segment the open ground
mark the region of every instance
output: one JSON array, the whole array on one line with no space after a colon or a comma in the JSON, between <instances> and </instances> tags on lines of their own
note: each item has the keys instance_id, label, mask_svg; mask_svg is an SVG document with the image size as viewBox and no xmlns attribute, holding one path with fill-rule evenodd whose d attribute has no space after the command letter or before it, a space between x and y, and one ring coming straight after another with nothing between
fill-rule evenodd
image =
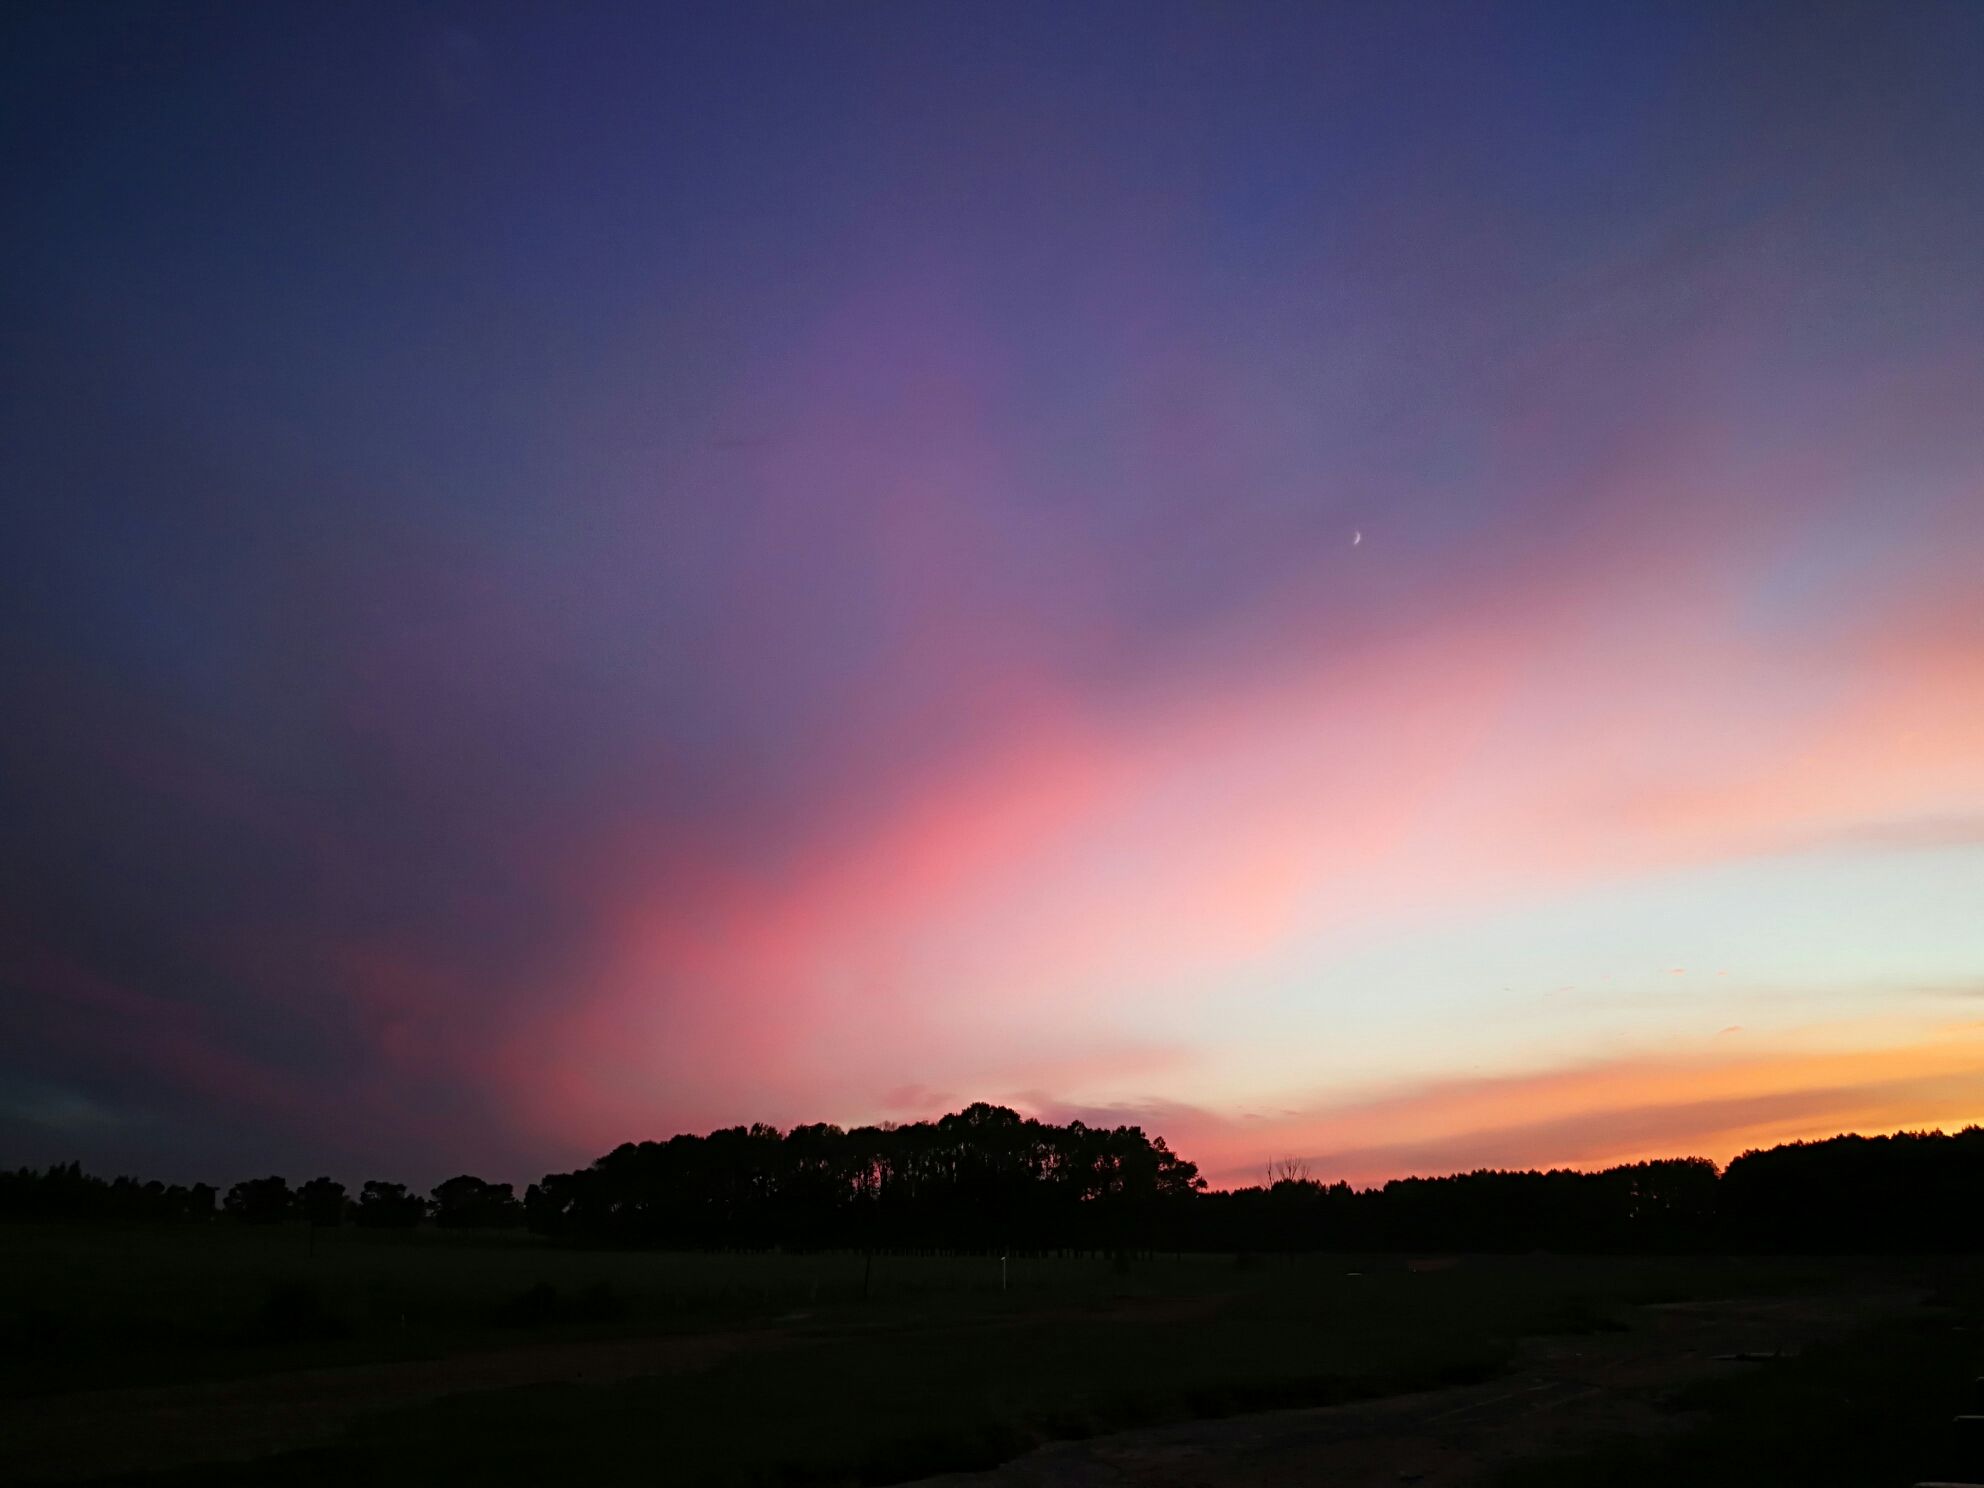
<instances>
[{"instance_id":1,"label":"open ground","mask_svg":"<svg viewBox=\"0 0 1984 1488\"><path fill-rule=\"evenodd\" d=\"M987 1488L1307 1481L1455 1485L1574 1470L1582 1455L1613 1453L1609 1479L1692 1450L1740 1462L1744 1443L1713 1444L1732 1421L1810 1442L1849 1432L1853 1450L1815 1453L1835 1466L1871 1452L1900 1483L1933 1470L1933 1423L1946 1420L1977 1357L1969 1263L1732 1258L1140 1256L1125 1271L1106 1258L666 1253L559 1249L524 1236L220 1228L107 1231L17 1226L4 1232L5 1482L253 1482L279 1469L287 1482L548 1481L738 1485L899 1482L939 1473L984 1473Z\"/></svg>"}]
</instances>

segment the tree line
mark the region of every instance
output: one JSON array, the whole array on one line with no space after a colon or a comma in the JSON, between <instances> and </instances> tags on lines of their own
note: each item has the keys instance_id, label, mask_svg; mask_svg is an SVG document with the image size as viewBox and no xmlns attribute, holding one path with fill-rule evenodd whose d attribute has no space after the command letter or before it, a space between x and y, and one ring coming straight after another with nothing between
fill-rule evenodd
<instances>
[{"instance_id":1,"label":"tree line","mask_svg":"<svg viewBox=\"0 0 1984 1488\"><path fill-rule=\"evenodd\" d=\"M1721 1170L1703 1157L1642 1161L1601 1170L1499 1171L1398 1179L1368 1190L1316 1181L1299 1164L1269 1172L1261 1185L1203 1195L1181 1219L1181 1248L1269 1251L1728 1251L1860 1253L1976 1250L1984 1240L1984 1127L1972 1126L1953 1134L1931 1131L1871 1137L1847 1135L1744 1152Z\"/></svg>"},{"instance_id":2,"label":"tree line","mask_svg":"<svg viewBox=\"0 0 1984 1488\"><path fill-rule=\"evenodd\" d=\"M548 1174L518 1199L511 1187L463 1174L420 1196L398 1183L367 1181L355 1196L327 1177L292 1187L281 1177L250 1179L227 1190L91 1177L74 1164L0 1174L0 1218L130 1221L169 1220L482 1229L523 1225L558 1242L672 1248L1045 1252L1222 1251L1244 1254L1387 1250L1581 1251L1734 1250L1851 1251L1974 1249L1984 1231L1984 1128L1878 1137L1844 1136L1744 1153L1722 1170L1700 1157L1647 1161L1597 1171L1497 1171L1399 1179L1365 1190L1315 1179L1300 1162L1275 1164L1257 1185L1211 1192L1194 1164L1139 1128L1047 1123L982 1102L934 1121L865 1127L756 1125L619 1146L578 1171Z\"/></svg>"},{"instance_id":3,"label":"tree line","mask_svg":"<svg viewBox=\"0 0 1984 1488\"><path fill-rule=\"evenodd\" d=\"M407 1229L429 1221L447 1228L495 1228L521 1225L524 1212L510 1184L494 1184L466 1175L448 1180L423 1197L399 1183L367 1180L355 1197L330 1177L317 1177L293 1188L281 1175L245 1180L222 1192L210 1184L172 1185L122 1176L108 1180L84 1173L74 1162L38 1170L0 1171L0 1219L131 1222L214 1220L217 1216L251 1225L299 1222L327 1228L349 1223L368 1228Z\"/></svg>"},{"instance_id":4,"label":"tree line","mask_svg":"<svg viewBox=\"0 0 1984 1488\"><path fill-rule=\"evenodd\" d=\"M543 1234L622 1243L698 1247L879 1248L965 1251L1148 1248L1170 1213L1207 1187L1196 1166L1136 1126L1092 1127L1078 1121L1060 1125L1024 1118L1008 1108L978 1103L934 1121L846 1129L818 1123L784 1132L764 1124L621 1146L576 1172L548 1175L524 1195L528 1223Z\"/></svg>"}]
</instances>

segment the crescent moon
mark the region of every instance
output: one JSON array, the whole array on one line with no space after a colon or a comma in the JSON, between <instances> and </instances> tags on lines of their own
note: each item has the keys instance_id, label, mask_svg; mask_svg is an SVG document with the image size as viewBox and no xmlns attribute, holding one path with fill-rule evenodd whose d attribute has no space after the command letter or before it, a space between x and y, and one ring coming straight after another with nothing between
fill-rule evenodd
<instances>
[{"instance_id":1,"label":"crescent moon","mask_svg":"<svg viewBox=\"0 0 1984 1488\"><path fill-rule=\"evenodd\" d=\"M1353 546L1361 545L1362 537L1361 530L1355 530L1353 533Z\"/></svg>"}]
</instances>

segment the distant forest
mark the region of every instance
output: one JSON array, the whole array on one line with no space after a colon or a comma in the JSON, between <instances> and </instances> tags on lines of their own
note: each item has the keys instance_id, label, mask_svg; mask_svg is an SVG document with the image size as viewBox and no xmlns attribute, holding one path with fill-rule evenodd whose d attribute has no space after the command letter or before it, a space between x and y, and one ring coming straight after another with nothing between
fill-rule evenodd
<instances>
[{"instance_id":1,"label":"distant forest","mask_svg":"<svg viewBox=\"0 0 1984 1488\"><path fill-rule=\"evenodd\" d=\"M76 1164L0 1173L0 1219L126 1223L160 1221L480 1229L522 1226L567 1243L680 1249L899 1250L1024 1254L1216 1251L1243 1254L1385 1250L1570 1251L1759 1250L1800 1252L1973 1250L1984 1235L1984 1129L1829 1139L1743 1153L1721 1172L1705 1158L1646 1161L1600 1171L1495 1171L1395 1180L1370 1190L1316 1180L1300 1162L1275 1163L1256 1186L1209 1192L1195 1165L1134 1126L1054 1125L981 1103L934 1121L847 1130L823 1123L782 1131L763 1124L620 1146L579 1171L548 1174L518 1199L510 1185L460 1175L423 1196L398 1183L368 1180L355 1196L326 1176L293 1187L278 1175L243 1181L226 1190L85 1175Z\"/></svg>"}]
</instances>

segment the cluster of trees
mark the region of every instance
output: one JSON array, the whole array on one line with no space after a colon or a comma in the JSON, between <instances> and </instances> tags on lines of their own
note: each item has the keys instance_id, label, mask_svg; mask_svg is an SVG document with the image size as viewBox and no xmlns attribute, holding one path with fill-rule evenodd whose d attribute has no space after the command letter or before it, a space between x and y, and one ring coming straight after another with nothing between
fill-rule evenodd
<instances>
[{"instance_id":1,"label":"cluster of trees","mask_svg":"<svg viewBox=\"0 0 1984 1488\"><path fill-rule=\"evenodd\" d=\"M1952 1135L1934 1132L1872 1137L1849 1135L1743 1153L1721 1171L1699 1157L1641 1162L1600 1171L1483 1171L1443 1177L1399 1179L1367 1191L1315 1181L1298 1168L1270 1174L1263 1185L1207 1195L1190 1208L1179 1248L1284 1251L1470 1250L1859 1252L1972 1250L1984 1235L1984 1128L1970 1127Z\"/></svg>"},{"instance_id":2,"label":"cluster of trees","mask_svg":"<svg viewBox=\"0 0 1984 1488\"><path fill-rule=\"evenodd\" d=\"M1719 1213L1727 1242L1745 1248L1776 1251L1809 1248L1816 1236L1826 1249L1845 1251L1922 1251L1973 1250L1984 1244L1984 1127L1973 1126L1949 1136L1936 1132L1877 1137L1839 1136L1822 1142L1796 1143L1743 1155L1730 1164L1719 1185Z\"/></svg>"},{"instance_id":3,"label":"cluster of trees","mask_svg":"<svg viewBox=\"0 0 1984 1488\"><path fill-rule=\"evenodd\" d=\"M1601 1171L1479 1171L1442 1177L1394 1180L1379 1188L1358 1190L1343 1182L1324 1185L1295 1165L1258 1186L1210 1195L1190 1216L1183 1248L1230 1248L1243 1251L1533 1250L1648 1251L1701 1248L1711 1244L1716 1230L1718 1173L1707 1159L1686 1158L1642 1162Z\"/></svg>"},{"instance_id":4,"label":"cluster of trees","mask_svg":"<svg viewBox=\"0 0 1984 1488\"><path fill-rule=\"evenodd\" d=\"M781 1131L763 1124L621 1146L580 1171L550 1175L527 1191L524 1204L530 1226L543 1234L617 1243L686 1246L967 1250L1124 1249L1147 1246L1167 1226L1161 1218L1206 1187L1195 1166L1135 1126L1108 1128L1042 1122L981 1102L935 1121L847 1130L822 1123Z\"/></svg>"},{"instance_id":5,"label":"cluster of trees","mask_svg":"<svg viewBox=\"0 0 1984 1488\"><path fill-rule=\"evenodd\" d=\"M0 1173L0 1217L130 1221L212 1219L217 1208L238 1222L487 1228L526 1224L543 1235L583 1243L690 1248L1071 1251L1702 1250L1852 1251L1973 1249L1984 1232L1984 1129L1806 1141L1743 1154L1724 1171L1697 1157L1645 1162L1600 1171L1490 1172L1395 1180L1373 1190L1315 1181L1300 1163L1281 1164L1256 1186L1209 1193L1195 1166L1138 1128L1045 1123L980 1103L936 1121L862 1128L749 1126L622 1146L575 1172L549 1174L519 1201L510 1186L461 1175L421 1197L400 1184L369 1181L354 1198L329 1177L291 1187L280 1176L249 1180L227 1190L89 1177L75 1165Z\"/></svg>"},{"instance_id":6,"label":"cluster of trees","mask_svg":"<svg viewBox=\"0 0 1984 1488\"><path fill-rule=\"evenodd\" d=\"M1984 1128L1872 1138L1847 1136L1744 1153L1723 1172L1701 1157L1644 1161L1600 1171L1495 1171L1395 1180L1369 1190L1315 1180L1300 1163L1277 1165L1260 1185L1210 1193L1193 1165L1135 1127L1053 1126L999 1107L977 1105L935 1122L847 1131L831 1126L740 1128L620 1147L579 1172L549 1175L525 1194L527 1221L538 1232L596 1242L683 1247L1077 1250L1140 1249L1251 1252L1434 1250L1656 1251L1730 1249L1862 1251L1971 1248L1984 1233Z\"/></svg>"},{"instance_id":7,"label":"cluster of trees","mask_svg":"<svg viewBox=\"0 0 1984 1488\"><path fill-rule=\"evenodd\" d=\"M322 1176L293 1188L280 1176L243 1180L222 1193L210 1184L166 1185L123 1176L109 1181L83 1173L75 1162L39 1170L0 1171L0 1219L99 1220L117 1222L212 1219L217 1211L247 1225L298 1221L327 1228L349 1222L370 1228L410 1228L430 1219L442 1227L491 1228L521 1225L525 1213L510 1184L492 1184L467 1174L444 1182L426 1196L410 1192L405 1184L371 1180L352 1198L343 1184Z\"/></svg>"},{"instance_id":8,"label":"cluster of trees","mask_svg":"<svg viewBox=\"0 0 1984 1488\"><path fill-rule=\"evenodd\" d=\"M121 1176L109 1181L83 1172L75 1162L37 1171L24 1168L12 1171L0 1170L0 1219L67 1219L114 1222L204 1219L213 1217L219 1192L209 1184L173 1185Z\"/></svg>"}]
</instances>

